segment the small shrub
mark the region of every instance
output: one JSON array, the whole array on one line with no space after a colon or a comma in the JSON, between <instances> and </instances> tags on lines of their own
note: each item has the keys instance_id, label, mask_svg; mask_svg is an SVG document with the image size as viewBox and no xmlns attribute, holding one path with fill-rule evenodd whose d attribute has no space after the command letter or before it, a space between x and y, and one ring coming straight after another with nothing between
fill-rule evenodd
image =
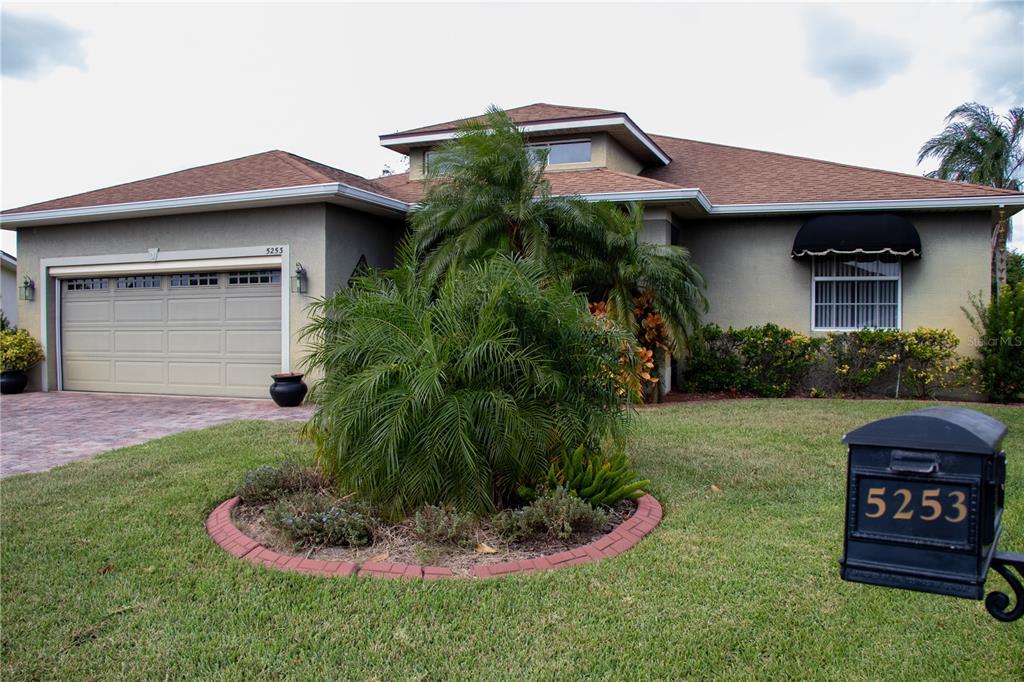
<instances>
[{"instance_id":1,"label":"small shrub","mask_svg":"<svg viewBox=\"0 0 1024 682\"><path fill-rule=\"evenodd\" d=\"M25 329L6 329L0 332L0 363L3 371L26 371L45 359L40 343Z\"/></svg>"},{"instance_id":2,"label":"small shrub","mask_svg":"<svg viewBox=\"0 0 1024 682\"><path fill-rule=\"evenodd\" d=\"M315 469L303 466L293 461L285 461L276 465L267 464L247 471L236 490L236 494L243 504L250 505L266 504L289 494L301 492L316 492L331 489L331 482Z\"/></svg>"},{"instance_id":3,"label":"small shrub","mask_svg":"<svg viewBox=\"0 0 1024 682\"><path fill-rule=\"evenodd\" d=\"M986 305L982 302L980 295L971 297L971 303L974 313L963 309L979 336L976 341L981 358L979 365L981 383L991 400L999 402L1012 402L1024 400L1024 282L1005 286L999 296Z\"/></svg>"},{"instance_id":4,"label":"small shrub","mask_svg":"<svg viewBox=\"0 0 1024 682\"><path fill-rule=\"evenodd\" d=\"M476 532L478 524L473 515L446 508L429 505L417 511L414 517L413 524L414 532L421 540L441 544L451 544L466 548L473 548L476 543Z\"/></svg>"},{"instance_id":5,"label":"small shrub","mask_svg":"<svg viewBox=\"0 0 1024 682\"><path fill-rule=\"evenodd\" d=\"M706 325L701 332L702 342L696 343L682 379L685 390L702 391L728 391L750 393L766 397L782 397L791 394L802 382L815 360L823 341L774 324L768 324L761 326L723 330L716 325Z\"/></svg>"},{"instance_id":6,"label":"small shrub","mask_svg":"<svg viewBox=\"0 0 1024 682\"><path fill-rule=\"evenodd\" d=\"M569 493L565 488L560 487L540 497L527 506L520 509L502 511L493 517L492 522L495 531L511 542L541 535L551 538L566 539L579 531L603 528L608 522L608 515L604 510L594 508L590 504L576 496Z\"/></svg>"},{"instance_id":7,"label":"small shrub","mask_svg":"<svg viewBox=\"0 0 1024 682\"><path fill-rule=\"evenodd\" d=\"M418 564L425 565L432 565L437 563L441 554L440 550L434 545L423 543L417 543L412 549L414 558Z\"/></svg>"},{"instance_id":8,"label":"small shrub","mask_svg":"<svg viewBox=\"0 0 1024 682\"><path fill-rule=\"evenodd\" d=\"M369 544L372 534L372 517L366 507L350 500L342 500L329 495L301 492L281 499L268 510L266 517L268 524L282 532L299 547L336 546L364 546Z\"/></svg>"},{"instance_id":9,"label":"small shrub","mask_svg":"<svg viewBox=\"0 0 1024 682\"><path fill-rule=\"evenodd\" d=\"M612 506L625 498L636 499L644 494L642 488L650 484L649 480L638 478L631 468L624 451L620 450L610 457L602 452L588 449L582 444L571 453L564 451L559 459L551 463L546 480L547 489L552 490L561 487L594 506Z\"/></svg>"}]
</instances>

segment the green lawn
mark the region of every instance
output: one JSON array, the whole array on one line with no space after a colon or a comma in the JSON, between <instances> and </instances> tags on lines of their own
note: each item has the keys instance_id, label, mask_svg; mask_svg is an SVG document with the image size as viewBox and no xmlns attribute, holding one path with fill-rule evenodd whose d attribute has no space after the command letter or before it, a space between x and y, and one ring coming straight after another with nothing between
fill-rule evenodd
<instances>
[{"instance_id":1,"label":"green lawn","mask_svg":"<svg viewBox=\"0 0 1024 682\"><path fill-rule=\"evenodd\" d=\"M838 578L837 561L841 553L845 456L841 434L867 421L921 406L908 402L779 400L683 405L643 411L631 451L666 510L663 524L633 550L613 560L543 574L478 581L398 582L367 579L329 579L268 571L237 561L211 543L202 525L209 510L228 496L243 469L287 455L307 455L296 425L241 423L166 438L45 473L13 477L0 483L2 511L2 679L274 678L278 679L607 678L801 677L844 679L1020 679L1024 674L1024 622L1006 625L992 620L979 602L848 584ZM981 407L1010 426L1004 549L1024 551L1024 409Z\"/></svg>"}]
</instances>

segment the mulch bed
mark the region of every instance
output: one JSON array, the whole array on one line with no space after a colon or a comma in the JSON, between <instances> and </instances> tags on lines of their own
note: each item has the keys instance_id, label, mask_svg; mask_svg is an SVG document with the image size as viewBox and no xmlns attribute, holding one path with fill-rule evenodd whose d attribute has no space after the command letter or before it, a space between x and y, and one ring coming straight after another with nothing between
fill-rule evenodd
<instances>
[{"instance_id":1,"label":"mulch bed","mask_svg":"<svg viewBox=\"0 0 1024 682\"><path fill-rule=\"evenodd\" d=\"M231 519L240 531L263 546L287 556L324 561L338 561L351 562L359 566L367 562L387 562L405 564L426 564L450 569L455 576L468 576L474 566L530 560L579 548L603 537L633 514L637 504L627 499L610 511L608 524L603 528L575 533L567 539L540 537L510 544L485 525L477 532L476 542L496 551L485 553L474 549L445 544L424 543L413 532L411 520L381 528L374 536L372 544L362 547L341 547L337 546L296 549L290 539L265 522L266 506L252 506L238 505L232 511Z\"/></svg>"}]
</instances>

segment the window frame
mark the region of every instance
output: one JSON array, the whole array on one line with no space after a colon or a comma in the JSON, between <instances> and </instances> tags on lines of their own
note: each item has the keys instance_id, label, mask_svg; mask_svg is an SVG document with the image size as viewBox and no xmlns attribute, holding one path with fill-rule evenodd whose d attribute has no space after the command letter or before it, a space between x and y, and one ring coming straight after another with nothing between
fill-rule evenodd
<instances>
[{"instance_id":1,"label":"window frame","mask_svg":"<svg viewBox=\"0 0 1024 682\"><path fill-rule=\"evenodd\" d=\"M810 328L811 332L834 333L844 333L870 329L899 331L903 329L902 310L902 297L903 257L897 256L896 264L898 269L898 274L894 276L857 277L847 276L815 276L815 259L822 258L841 258L845 257L857 259L870 257L874 260L880 260L882 256L889 255L882 253L863 253L861 254L829 254L821 256L811 256L809 272L810 280ZM817 293L816 283L829 281L869 282L896 281L896 327L820 327L816 325Z\"/></svg>"},{"instance_id":2,"label":"window frame","mask_svg":"<svg viewBox=\"0 0 1024 682\"><path fill-rule=\"evenodd\" d=\"M578 161L555 163L545 163L545 168L563 166L574 166L593 163L593 142L592 138L575 138L577 139L556 140L548 142L527 143L527 150L538 148L549 148L560 145L587 143L590 151L589 158L585 161Z\"/></svg>"}]
</instances>

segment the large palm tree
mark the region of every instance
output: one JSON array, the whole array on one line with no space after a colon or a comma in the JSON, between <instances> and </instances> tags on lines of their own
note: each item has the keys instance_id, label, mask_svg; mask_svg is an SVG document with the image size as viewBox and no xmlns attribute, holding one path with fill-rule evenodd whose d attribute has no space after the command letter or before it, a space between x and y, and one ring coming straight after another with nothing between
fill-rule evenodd
<instances>
[{"instance_id":1,"label":"large palm tree","mask_svg":"<svg viewBox=\"0 0 1024 682\"><path fill-rule=\"evenodd\" d=\"M552 237L558 231L561 235L561 242L587 253L586 244L600 241L599 227L594 219L591 204L578 197L552 196L544 172L545 159L542 151L528 148L524 136L508 115L492 106L483 119L463 125L457 138L431 152L426 171L427 191L423 201L411 213L414 243L422 261L422 274L426 281L436 283L448 269L499 254L548 262Z\"/></svg>"},{"instance_id":2,"label":"large palm tree","mask_svg":"<svg viewBox=\"0 0 1024 682\"><path fill-rule=\"evenodd\" d=\"M1006 116L1000 116L986 106L973 102L963 104L952 110L946 118L946 126L940 133L927 141L919 150L918 163L930 157L938 158L941 162L938 168L926 175L935 178L986 185L1004 189L1021 190L1021 175L1024 170L1024 150L1021 145L1024 134L1024 107L1011 108ZM1007 242L1010 236L1009 220L1001 215L993 236L993 268L996 293L1006 280Z\"/></svg>"},{"instance_id":3,"label":"large palm tree","mask_svg":"<svg viewBox=\"0 0 1024 682\"><path fill-rule=\"evenodd\" d=\"M422 262L421 273L427 281L436 283L447 270L498 254L535 259L542 264L551 280L569 277L574 285L596 300L608 300L609 316L623 328L639 333L633 302L636 297L651 291L651 306L665 323L672 349L685 353L691 335L707 305L702 292L704 280L684 248L642 243L642 211L638 204L625 209L609 202L589 202L577 196L552 196L544 172L544 157L529 148L521 131L506 113L492 106L482 120L464 125L456 139L432 153L426 170L427 192L423 202L412 212L413 240Z\"/></svg>"}]
</instances>

